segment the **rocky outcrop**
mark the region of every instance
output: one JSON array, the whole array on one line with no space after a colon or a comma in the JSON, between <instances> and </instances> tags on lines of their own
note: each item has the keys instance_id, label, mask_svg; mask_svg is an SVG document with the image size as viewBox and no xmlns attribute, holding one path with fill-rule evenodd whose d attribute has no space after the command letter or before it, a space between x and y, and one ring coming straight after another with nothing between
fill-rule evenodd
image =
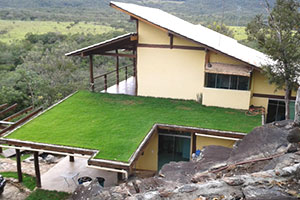
<instances>
[{"instance_id":1,"label":"rocky outcrop","mask_svg":"<svg viewBox=\"0 0 300 200\"><path fill-rule=\"evenodd\" d=\"M297 143L291 144L287 138L290 133L294 128L291 121L283 121L256 128L241 141L237 143L233 149L216 146L208 146L202 152L201 157L198 161L184 162L173 162L163 166L163 167L157 176L145 179L132 178L127 182L115 187L107 188L101 188L98 183L94 182L86 187L81 186L72 196L73 199L125 199L130 200L163 199L228 199L245 199L249 200L272 199L295 199L300 198L300 150Z\"/></svg>"}]
</instances>

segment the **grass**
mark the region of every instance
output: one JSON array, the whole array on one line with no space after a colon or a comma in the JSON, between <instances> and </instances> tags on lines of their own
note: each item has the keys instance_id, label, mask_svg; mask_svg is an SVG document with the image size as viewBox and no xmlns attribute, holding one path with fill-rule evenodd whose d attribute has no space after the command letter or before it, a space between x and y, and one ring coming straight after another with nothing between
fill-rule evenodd
<instances>
[{"instance_id":1,"label":"grass","mask_svg":"<svg viewBox=\"0 0 300 200\"><path fill-rule=\"evenodd\" d=\"M245 40L247 39L246 28L247 27L241 26L230 26L230 29L232 29L234 33L234 38L239 41L241 40Z\"/></svg>"},{"instance_id":2,"label":"grass","mask_svg":"<svg viewBox=\"0 0 300 200\"><path fill-rule=\"evenodd\" d=\"M32 191L33 191L36 186L36 182L35 177L34 177L30 175L26 174L23 173L23 182L22 184L27 188ZM10 178L18 179L18 175L17 172L2 172L0 173L3 177Z\"/></svg>"},{"instance_id":3,"label":"grass","mask_svg":"<svg viewBox=\"0 0 300 200\"><path fill-rule=\"evenodd\" d=\"M16 40L24 39L26 34L29 33L41 34L49 32L58 32L64 34L86 33L99 34L107 32L114 30L114 28L107 26L97 24L94 22L80 22L76 24L73 22L65 22L43 21L23 21L13 20L15 21L9 20L0 20L0 42L10 43Z\"/></svg>"},{"instance_id":4,"label":"grass","mask_svg":"<svg viewBox=\"0 0 300 200\"><path fill-rule=\"evenodd\" d=\"M189 101L147 97L141 97L122 95L117 95L98 93L93 93L86 91L80 91L67 100L56 106L7 136L9 138L37 142L70 146L101 150L96 156L97 158L127 162L140 143L156 122L157 123L179 125L224 130L242 132L247 133L260 124L261 121L260 116L246 116L244 111L213 107L205 107L194 101Z\"/></svg>"},{"instance_id":5,"label":"grass","mask_svg":"<svg viewBox=\"0 0 300 200\"><path fill-rule=\"evenodd\" d=\"M21 154L21 161L23 161L31 156L33 154ZM13 160L16 160L16 157L15 156L10 158Z\"/></svg>"},{"instance_id":6,"label":"grass","mask_svg":"<svg viewBox=\"0 0 300 200\"><path fill-rule=\"evenodd\" d=\"M39 189L37 189L29 195L26 199L27 200L64 200L69 198L70 194L64 192L52 191L45 190Z\"/></svg>"}]
</instances>

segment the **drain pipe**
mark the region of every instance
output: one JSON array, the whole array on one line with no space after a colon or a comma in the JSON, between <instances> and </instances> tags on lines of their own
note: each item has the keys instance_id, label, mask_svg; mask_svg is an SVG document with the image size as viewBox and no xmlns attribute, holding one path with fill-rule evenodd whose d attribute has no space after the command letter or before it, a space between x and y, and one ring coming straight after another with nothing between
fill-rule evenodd
<instances>
[{"instance_id":1,"label":"drain pipe","mask_svg":"<svg viewBox=\"0 0 300 200\"><path fill-rule=\"evenodd\" d=\"M126 181L128 178L128 173L127 171L122 169L122 170L111 168L102 167L89 165L86 165L87 168L90 168L102 170L114 172L123 173L125 176Z\"/></svg>"}]
</instances>

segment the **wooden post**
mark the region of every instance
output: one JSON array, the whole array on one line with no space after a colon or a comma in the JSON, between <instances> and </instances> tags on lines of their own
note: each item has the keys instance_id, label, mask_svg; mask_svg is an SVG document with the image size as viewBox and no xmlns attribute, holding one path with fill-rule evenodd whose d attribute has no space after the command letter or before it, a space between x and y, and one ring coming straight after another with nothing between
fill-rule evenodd
<instances>
[{"instance_id":1,"label":"wooden post","mask_svg":"<svg viewBox=\"0 0 300 200\"><path fill-rule=\"evenodd\" d=\"M125 80L127 80L128 74L127 65L125 68Z\"/></svg>"},{"instance_id":2,"label":"wooden post","mask_svg":"<svg viewBox=\"0 0 300 200\"><path fill-rule=\"evenodd\" d=\"M34 152L34 164L35 168L36 182L36 186L39 188L41 188L41 178L39 165L38 152Z\"/></svg>"},{"instance_id":3,"label":"wooden post","mask_svg":"<svg viewBox=\"0 0 300 200\"><path fill-rule=\"evenodd\" d=\"M74 156L69 156L69 160L70 162L74 162Z\"/></svg>"},{"instance_id":4,"label":"wooden post","mask_svg":"<svg viewBox=\"0 0 300 200\"><path fill-rule=\"evenodd\" d=\"M107 74L105 74L104 77L104 88L107 93Z\"/></svg>"},{"instance_id":5,"label":"wooden post","mask_svg":"<svg viewBox=\"0 0 300 200\"><path fill-rule=\"evenodd\" d=\"M197 138L196 133L191 133L192 135L192 153L195 153L196 151L196 142Z\"/></svg>"},{"instance_id":6,"label":"wooden post","mask_svg":"<svg viewBox=\"0 0 300 200\"><path fill-rule=\"evenodd\" d=\"M17 166L18 180L20 183L23 181L22 173L21 164L21 154L19 149L16 149L16 156Z\"/></svg>"},{"instance_id":7,"label":"wooden post","mask_svg":"<svg viewBox=\"0 0 300 200\"><path fill-rule=\"evenodd\" d=\"M119 61L118 50L116 50L116 56L117 54L116 59L116 75L117 85L119 85Z\"/></svg>"},{"instance_id":8,"label":"wooden post","mask_svg":"<svg viewBox=\"0 0 300 200\"><path fill-rule=\"evenodd\" d=\"M93 56L91 55L89 55L90 67L90 83L92 92L94 92L94 83L93 68Z\"/></svg>"},{"instance_id":9,"label":"wooden post","mask_svg":"<svg viewBox=\"0 0 300 200\"><path fill-rule=\"evenodd\" d=\"M138 85L137 70L137 55L136 50L133 50L133 55L134 53L135 57L133 60L134 70L135 84L135 94L137 97L138 91Z\"/></svg>"}]
</instances>

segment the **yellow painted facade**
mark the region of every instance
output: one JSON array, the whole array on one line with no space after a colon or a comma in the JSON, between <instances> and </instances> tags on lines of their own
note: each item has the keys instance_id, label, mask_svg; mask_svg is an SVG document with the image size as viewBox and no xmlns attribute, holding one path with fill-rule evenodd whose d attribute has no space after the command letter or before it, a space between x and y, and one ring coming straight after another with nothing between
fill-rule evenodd
<instances>
[{"instance_id":1,"label":"yellow painted facade","mask_svg":"<svg viewBox=\"0 0 300 200\"><path fill-rule=\"evenodd\" d=\"M269 98L253 97L253 94L275 95L284 96L284 91L279 91L275 92L275 86L269 84L267 79L259 70L254 69L251 78L251 89L246 91L219 89L205 88L205 60L206 52L202 50L198 50L170 48L163 48L147 46L147 47L137 47L137 67L138 89L138 95L160 97L197 100L201 93L203 104L209 106L226 107L230 108L247 110L250 105L268 107ZM138 26L138 44L161 45L170 45L170 39L168 32L147 23L139 21ZM210 56L209 61L213 63L221 63L239 65L246 65L238 60L220 53L210 51ZM174 36L173 45L200 47L202 46L187 39ZM295 92L291 94L294 96Z\"/></svg>"},{"instance_id":2,"label":"yellow painted facade","mask_svg":"<svg viewBox=\"0 0 300 200\"><path fill-rule=\"evenodd\" d=\"M208 88L204 88L203 93L203 104L209 106L221 106L227 108L231 108L238 109L247 110L249 107L251 92L249 91L234 90L222 89Z\"/></svg>"},{"instance_id":3,"label":"yellow painted facade","mask_svg":"<svg viewBox=\"0 0 300 200\"><path fill-rule=\"evenodd\" d=\"M150 140L147 146L142 154L138 159L135 166L136 169L146 170L157 171L158 163L158 135L156 132L150 139Z\"/></svg>"},{"instance_id":4,"label":"yellow painted facade","mask_svg":"<svg viewBox=\"0 0 300 200\"><path fill-rule=\"evenodd\" d=\"M144 170L157 171L158 169L158 137L159 137L157 133L155 133L149 142L142 154L138 159L134 167L135 169ZM196 149L198 149L202 150L204 146L215 145L222 146L232 148L235 142L234 140L229 140L214 138L205 137L201 136L196 136ZM193 142L191 136L191 141L190 152L192 152L192 146Z\"/></svg>"},{"instance_id":5,"label":"yellow painted facade","mask_svg":"<svg viewBox=\"0 0 300 200\"><path fill-rule=\"evenodd\" d=\"M202 136L197 136L196 139L196 149L198 149L202 150L203 148L203 147L211 145L223 146L225 147L232 148L236 141L232 140L228 140L215 138L211 138Z\"/></svg>"}]
</instances>

